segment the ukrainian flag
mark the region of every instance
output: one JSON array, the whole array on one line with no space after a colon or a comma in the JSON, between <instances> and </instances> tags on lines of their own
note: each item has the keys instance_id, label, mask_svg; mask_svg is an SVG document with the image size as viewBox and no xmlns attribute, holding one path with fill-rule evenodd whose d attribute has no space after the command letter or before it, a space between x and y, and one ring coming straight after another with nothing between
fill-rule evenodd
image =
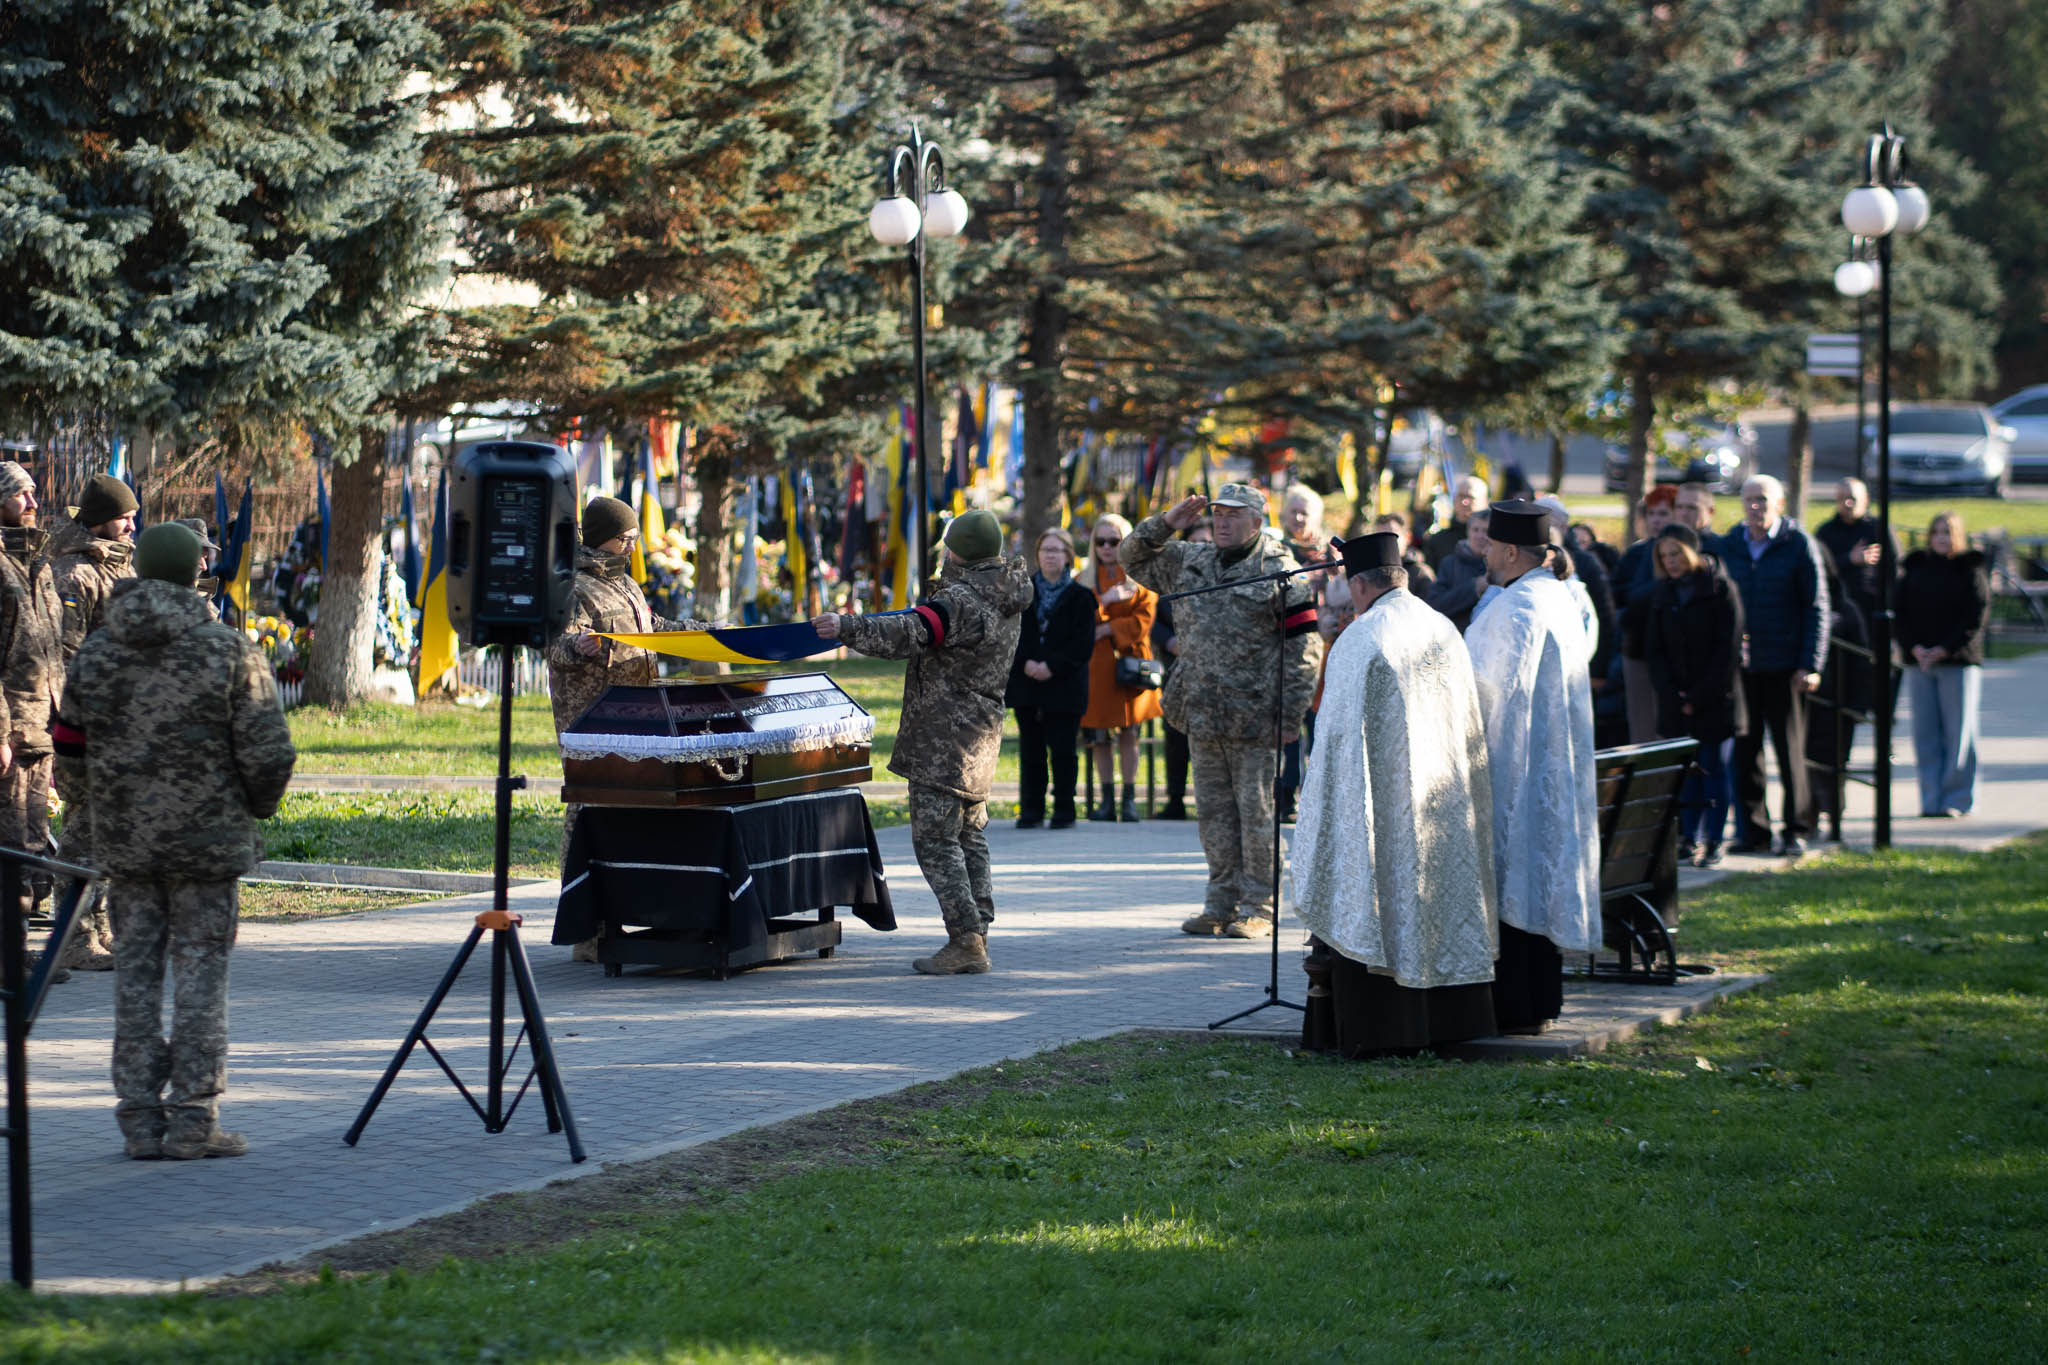
<instances>
[{"instance_id":1,"label":"ukrainian flag","mask_svg":"<svg viewBox=\"0 0 2048 1365\"><path fill-rule=\"evenodd\" d=\"M631 554L631 572L636 581L645 584L648 578L648 561L649 547L665 541L665 521L658 498L658 483L655 473L651 441L643 440L641 444L639 513L640 533Z\"/></svg>"},{"instance_id":2,"label":"ukrainian flag","mask_svg":"<svg viewBox=\"0 0 2048 1365\"><path fill-rule=\"evenodd\" d=\"M422 594L422 613L417 695L423 696L458 663L459 640L448 615L446 574L448 501L445 469L437 484L424 590Z\"/></svg>"},{"instance_id":3,"label":"ukrainian flag","mask_svg":"<svg viewBox=\"0 0 2048 1365\"><path fill-rule=\"evenodd\" d=\"M221 558L221 566L217 571L221 580L223 597L239 612L239 619L245 623L248 619L251 575L253 555L253 477L245 481L245 489Z\"/></svg>"},{"instance_id":4,"label":"ukrainian flag","mask_svg":"<svg viewBox=\"0 0 2048 1365\"><path fill-rule=\"evenodd\" d=\"M842 641L822 639L808 621L785 624L692 631L645 633L604 633L604 638L665 655L690 660L744 665L784 663L836 650Z\"/></svg>"}]
</instances>

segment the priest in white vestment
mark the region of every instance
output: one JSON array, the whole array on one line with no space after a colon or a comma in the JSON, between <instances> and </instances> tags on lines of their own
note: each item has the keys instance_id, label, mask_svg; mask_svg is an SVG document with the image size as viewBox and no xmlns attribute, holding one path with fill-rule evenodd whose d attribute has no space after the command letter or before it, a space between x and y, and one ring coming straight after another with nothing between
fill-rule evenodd
<instances>
[{"instance_id":1,"label":"priest in white vestment","mask_svg":"<svg viewBox=\"0 0 2048 1365\"><path fill-rule=\"evenodd\" d=\"M1306 970L1329 969L1337 1048L1353 1056L1405 1051L1496 1033L1490 992L1497 942L1488 753L1470 660L1453 624L1408 591L1398 534L1377 533L1342 542L1346 581L1358 617L1337 639L1328 656L1315 744L1306 769L1290 857L1298 913L1321 945L1342 956L1339 962L1312 955Z\"/></svg>"},{"instance_id":2,"label":"priest in white vestment","mask_svg":"<svg viewBox=\"0 0 2048 1365\"><path fill-rule=\"evenodd\" d=\"M1599 863L1592 704L1588 667L1592 651L1575 600L1549 564L1556 547L1545 510L1518 503L1495 503L1490 511L1488 575L1503 591L1474 616L1465 637L1476 679L1489 752L1493 815L1492 833L1501 941L1494 990L1496 1016L1503 1032L1536 1032L1562 1011L1562 952L1589 953L1600 947Z\"/></svg>"}]
</instances>

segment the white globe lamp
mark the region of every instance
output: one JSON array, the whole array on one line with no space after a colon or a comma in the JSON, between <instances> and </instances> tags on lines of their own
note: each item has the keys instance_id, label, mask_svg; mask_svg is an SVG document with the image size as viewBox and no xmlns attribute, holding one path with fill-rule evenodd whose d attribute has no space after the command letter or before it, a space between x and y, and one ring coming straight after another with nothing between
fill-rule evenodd
<instances>
[{"instance_id":1,"label":"white globe lamp","mask_svg":"<svg viewBox=\"0 0 2048 1365\"><path fill-rule=\"evenodd\" d=\"M921 227L921 218L916 207L907 196L893 195L878 201L871 210L869 221L871 233L878 242L888 246L906 246L915 239Z\"/></svg>"},{"instance_id":2,"label":"white globe lamp","mask_svg":"<svg viewBox=\"0 0 2048 1365\"><path fill-rule=\"evenodd\" d=\"M1897 205L1897 231L1903 234L1916 233L1924 227L1929 219L1931 210L1927 195L1918 185L1906 184L1897 187L1892 193Z\"/></svg>"},{"instance_id":3,"label":"white globe lamp","mask_svg":"<svg viewBox=\"0 0 2048 1365\"><path fill-rule=\"evenodd\" d=\"M1885 236L1892 232L1899 222L1899 206L1893 194L1881 186L1867 185L1852 189L1845 197L1841 209L1842 222L1853 235L1872 238Z\"/></svg>"},{"instance_id":4,"label":"white globe lamp","mask_svg":"<svg viewBox=\"0 0 2048 1365\"><path fill-rule=\"evenodd\" d=\"M1871 263L1863 261L1844 262L1835 269L1834 276L1835 286L1839 294L1851 298L1861 297L1869 293L1877 284L1877 271Z\"/></svg>"},{"instance_id":5,"label":"white globe lamp","mask_svg":"<svg viewBox=\"0 0 2048 1365\"><path fill-rule=\"evenodd\" d=\"M966 226L969 216L969 205L958 191L948 188L927 197L924 216L925 229L929 237L939 239L957 236Z\"/></svg>"}]
</instances>

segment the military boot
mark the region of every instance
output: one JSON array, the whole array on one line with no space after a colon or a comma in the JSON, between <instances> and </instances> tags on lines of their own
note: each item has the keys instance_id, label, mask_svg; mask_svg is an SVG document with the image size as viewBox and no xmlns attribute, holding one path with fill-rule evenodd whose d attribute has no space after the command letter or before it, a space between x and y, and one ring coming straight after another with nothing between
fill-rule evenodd
<instances>
[{"instance_id":1,"label":"military boot","mask_svg":"<svg viewBox=\"0 0 2048 1365\"><path fill-rule=\"evenodd\" d=\"M1192 936L1213 937L1226 934L1235 917L1233 910L1214 911L1205 908L1201 913L1184 921L1181 926L1181 931Z\"/></svg>"},{"instance_id":2,"label":"military boot","mask_svg":"<svg viewBox=\"0 0 2048 1365\"><path fill-rule=\"evenodd\" d=\"M985 974L992 968L985 946L985 934L949 931L948 944L931 956L913 960L915 972L928 975Z\"/></svg>"},{"instance_id":3,"label":"military boot","mask_svg":"<svg viewBox=\"0 0 2048 1365\"><path fill-rule=\"evenodd\" d=\"M1273 932L1273 922L1270 915L1255 913L1236 917L1223 928L1224 936L1236 939L1254 939L1270 937Z\"/></svg>"},{"instance_id":4,"label":"military boot","mask_svg":"<svg viewBox=\"0 0 2048 1365\"><path fill-rule=\"evenodd\" d=\"M166 1126L166 1120L162 1110L138 1109L117 1113L117 1120L124 1134L124 1155L130 1159L143 1160L158 1160L163 1156L162 1144Z\"/></svg>"},{"instance_id":5,"label":"military boot","mask_svg":"<svg viewBox=\"0 0 2048 1365\"><path fill-rule=\"evenodd\" d=\"M177 1160L238 1157L249 1152L249 1144L242 1134L221 1130L216 1123L202 1132L179 1130L163 1139L161 1153L164 1157Z\"/></svg>"}]
</instances>

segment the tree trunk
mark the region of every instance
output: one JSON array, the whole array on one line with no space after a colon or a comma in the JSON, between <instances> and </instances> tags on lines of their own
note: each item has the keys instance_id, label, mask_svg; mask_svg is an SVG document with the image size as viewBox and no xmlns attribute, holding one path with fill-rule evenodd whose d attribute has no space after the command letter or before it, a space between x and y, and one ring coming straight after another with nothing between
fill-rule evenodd
<instances>
[{"instance_id":1,"label":"tree trunk","mask_svg":"<svg viewBox=\"0 0 2048 1365\"><path fill-rule=\"evenodd\" d=\"M1811 420L1805 388L1802 383L1796 392L1788 434L1788 456L1786 484L1787 516L1804 526L1807 520L1806 507L1812 478L1813 454L1811 439Z\"/></svg>"},{"instance_id":2,"label":"tree trunk","mask_svg":"<svg viewBox=\"0 0 2048 1365\"><path fill-rule=\"evenodd\" d=\"M305 702L339 708L367 699L370 692L378 595L375 546L381 530L385 440L382 430L364 429L360 434L360 445L352 462L334 464L330 494L331 526L327 528L328 560L322 573L318 615L306 675Z\"/></svg>"},{"instance_id":3,"label":"tree trunk","mask_svg":"<svg viewBox=\"0 0 2048 1365\"><path fill-rule=\"evenodd\" d=\"M692 468L700 498L695 531L696 569L693 593L697 618L713 621L727 620L729 576L727 560L727 545L733 488L733 459L728 453L706 453L699 455Z\"/></svg>"},{"instance_id":4,"label":"tree trunk","mask_svg":"<svg viewBox=\"0 0 2048 1365\"><path fill-rule=\"evenodd\" d=\"M1562 498L1562 485L1566 472L1566 439L1562 432L1553 430L1548 433L1549 448L1548 492Z\"/></svg>"},{"instance_id":5,"label":"tree trunk","mask_svg":"<svg viewBox=\"0 0 2048 1365\"><path fill-rule=\"evenodd\" d=\"M1346 538L1362 534L1369 529L1376 492L1373 423L1352 428L1354 479L1360 494L1353 506L1351 518L1344 532Z\"/></svg>"},{"instance_id":6,"label":"tree trunk","mask_svg":"<svg viewBox=\"0 0 2048 1365\"><path fill-rule=\"evenodd\" d=\"M1654 472L1650 447L1650 436L1655 416L1655 403L1648 361L1638 361L1632 377L1631 410L1625 495L1625 515L1632 518L1634 511L1654 483Z\"/></svg>"},{"instance_id":7,"label":"tree trunk","mask_svg":"<svg viewBox=\"0 0 2048 1365\"><path fill-rule=\"evenodd\" d=\"M1033 296L1026 324L1026 368L1019 385L1024 408L1025 446L1022 498L1018 509L1023 544L1033 544L1045 529L1062 524L1059 414L1060 378L1068 316L1063 299L1069 223L1070 131L1066 123L1056 118L1048 130L1038 173L1037 248L1041 281ZM1086 91L1078 72L1063 67L1056 79L1060 107L1072 108Z\"/></svg>"}]
</instances>

